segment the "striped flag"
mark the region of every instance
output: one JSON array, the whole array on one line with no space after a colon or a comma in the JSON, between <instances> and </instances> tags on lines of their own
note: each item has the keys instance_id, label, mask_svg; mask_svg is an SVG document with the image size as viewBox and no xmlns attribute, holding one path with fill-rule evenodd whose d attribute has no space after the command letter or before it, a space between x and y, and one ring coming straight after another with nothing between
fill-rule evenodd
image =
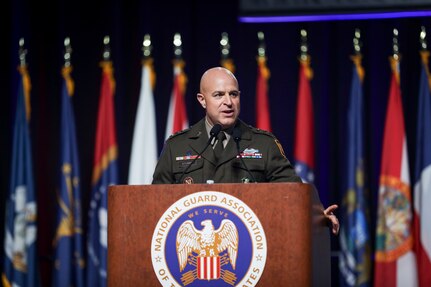
<instances>
[{"instance_id":1,"label":"striped flag","mask_svg":"<svg viewBox=\"0 0 431 287\"><path fill-rule=\"evenodd\" d=\"M169 108L165 136L165 140L171 135L188 127L189 124L188 121L185 103L185 94L187 79L183 69L184 69L185 64L183 60L174 60L174 69L173 90L171 96Z\"/></svg>"},{"instance_id":2,"label":"striped flag","mask_svg":"<svg viewBox=\"0 0 431 287\"><path fill-rule=\"evenodd\" d=\"M207 257L202 256L198 256L197 259L197 275L198 279L205 280L214 280L220 278L221 274L220 267L221 267L220 258L219 256Z\"/></svg>"},{"instance_id":3,"label":"striped flag","mask_svg":"<svg viewBox=\"0 0 431 287\"><path fill-rule=\"evenodd\" d=\"M383 142L380 178L379 182L378 213L377 220L374 277L374 286L400 286L417 286L417 274L415 258L413 251L412 220L412 214L410 180L408 161L407 146L400 86L399 61L393 57L390 58L392 73Z\"/></svg>"},{"instance_id":4,"label":"striped flag","mask_svg":"<svg viewBox=\"0 0 431 287\"><path fill-rule=\"evenodd\" d=\"M358 54L351 57L354 63L353 67L349 107L348 112L347 142L346 146L348 150L347 155L347 164L345 169L346 173L345 177L347 181L341 207L340 246L341 252L339 260L339 266L341 277L341 286L371 286L371 253L369 229L367 201L365 193L368 187L364 171L364 160L363 97L362 84L364 76L364 71L361 64L362 56Z\"/></svg>"},{"instance_id":5,"label":"striped flag","mask_svg":"<svg viewBox=\"0 0 431 287\"><path fill-rule=\"evenodd\" d=\"M271 131L270 109L269 105L268 92L268 80L270 77L270 71L266 64L266 56L257 56L258 67L257 71L256 96L256 127L263 130Z\"/></svg>"},{"instance_id":6,"label":"striped flag","mask_svg":"<svg viewBox=\"0 0 431 287\"><path fill-rule=\"evenodd\" d=\"M117 147L115 123L114 102L115 80L114 82L112 61L104 61L101 63L102 71L102 75L97 126L92 184L93 188L90 201L89 222L89 230L87 236L87 250L88 254L87 263L87 286L107 286L107 237L108 217L107 209L108 189L109 185L117 184L118 180L117 154L118 152Z\"/></svg>"},{"instance_id":7,"label":"striped flag","mask_svg":"<svg viewBox=\"0 0 431 287\"><path fill-rule=\"evenodd\" d=\"M129 171L128 184L150 184L157 161L158 154L157 149L157 136L156 127L155 106L153 96L153 90L155 79L155 73L153 67L153 60L150 58L143 61L142 71L141 88L135 122L133 139L129 167Z\"/></svg>"},{"instance_id":8,"label":"striped flag","mask_svg":"<svg viewBox=\"0 0 431 287\"><path fill-rule=\"evenodd\" d=\"M12 286L31 287L39 285L39 278L36 249L37 228L36 224L37 216L37 206L33 175L31 144L29 127L30 115L30 92L31 84L26 65L22 65L18 68L21 76L19 83L18 91L13 136L13 144L10 187L6 202L4 249L5 253L3 267L2 281L4 286Z\"/></svg>"},{"instance_id":9,"label":"striped flag","mask_svg":"<svg viewBox=\"0 0 431 287\"><path fill-rule=\"evenodd\" d=\"M300 59L298 94L296 120L296 126L295 139L294 154L295 168L296 172L301 178L303 182L314 183L314 169L315 165L314 152L314 118L312 96L310 82L313 76L313 72L310 66L310 56Z\"/></svg>"},{"instance_id":10,"label":"striped flag","mask_svg":"<svg viewBox=\"0 0 431 287\"><path fill-rule=\"evenodd\" d=\"M414 218L415 240L415 249L417 258L419 278L419 286L423 287L427 286L431 286L431 105L430 82L430 76L428 67L429 55L429 51L421 51L422 64L418 106L418 110L416 142L416 161L414 183L415 181L414 192Z\"/></svg>"},{"instance_id":11,"label":"striped flag","mask_svg":"<svg viewBox=\"0 0 431 287\"><path fill-rule=\"evenodd\" d=\"M53 244L54 247L55 259L53 271L53 281L52 286L76 286L74 287L84 286L84 270L82 221L79 162L73 106L71 101L74 90L74 84L70 74L72 70L72 66L62 68L62 74L64 78L61 97L61 137L60 170L59 193L57 197L58 206L57 211L56 234Z\"/></svg>"}]
</instances>

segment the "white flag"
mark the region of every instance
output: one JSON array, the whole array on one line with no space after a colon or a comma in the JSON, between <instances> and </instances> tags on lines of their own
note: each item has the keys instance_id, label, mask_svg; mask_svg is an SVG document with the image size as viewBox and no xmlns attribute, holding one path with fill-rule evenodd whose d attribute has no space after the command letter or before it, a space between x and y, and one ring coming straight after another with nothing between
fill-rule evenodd
<instances>
[{"instance_id":1,"label":"white flag","mask_svg":"<svg viewBox=\"0 0 431 287\"><path fill-rule=\"evenodd\" d=\"M153 88L151 82L151 76L153 72L152 61L148 60L144 62L142 69L141 88L135 122L133 139L130 159L128 184L151 184L153 174L157 161L157 138L155 114L155 108L153 96Z\"/></svg>"}]
</instances>

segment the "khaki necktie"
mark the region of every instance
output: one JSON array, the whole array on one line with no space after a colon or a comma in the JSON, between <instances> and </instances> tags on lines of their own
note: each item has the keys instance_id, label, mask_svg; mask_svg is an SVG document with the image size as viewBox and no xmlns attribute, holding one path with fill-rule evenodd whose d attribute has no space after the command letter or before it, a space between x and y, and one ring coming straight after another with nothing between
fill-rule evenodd
<instances>
[{"instance_id":1,"label":"khaki necktie","mask_svg":"<svg viewBox=\"0 0 431 287\"><path fill-rule=\"evenodd\" d=\"M216 159L219 160L222 156L224 149L223 142L226 138L226 136L224 132L220 131L218 135L217 136L217 140L218 138L215 148L214 146L214 151Z\"/></svg>"}]
</instances>

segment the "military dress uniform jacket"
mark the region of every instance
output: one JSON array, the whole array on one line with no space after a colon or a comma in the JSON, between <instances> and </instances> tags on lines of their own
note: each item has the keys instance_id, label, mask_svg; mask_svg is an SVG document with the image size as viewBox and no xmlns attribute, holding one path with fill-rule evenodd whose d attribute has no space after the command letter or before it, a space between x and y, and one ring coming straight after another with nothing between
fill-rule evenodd
<instances>
[{"instance_id":1,"label":"military dress uniform jacket","mask_svg":"<svg viewBox=\"0 0 431 287\"><path fill-rule=\"evenodd\" d=\"M236 143L232 137L228 142L219 161L217 161L211 145L203 152L202 156L194 160L205 147L209 139L204 118L195 125L175 134L167 139L157 164L153 177L153 184L190 183L205 183L210 179L217 183L239 183L253 180L239 157ZM244 162L257 182L302 182L296 174L291 164L285 155L280 143L271 133L257 129L238 120L236 125L241 129L240 151Z\"/></svg>"}]
</instances>

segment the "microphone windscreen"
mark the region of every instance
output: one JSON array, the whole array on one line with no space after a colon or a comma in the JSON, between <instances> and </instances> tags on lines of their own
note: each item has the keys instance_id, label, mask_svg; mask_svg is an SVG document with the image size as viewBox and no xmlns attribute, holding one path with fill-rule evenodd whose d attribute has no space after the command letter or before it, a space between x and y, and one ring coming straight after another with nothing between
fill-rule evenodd
<instances>
[{"instance_id":1,"label":"microphone windscreen","mask_svg":"<svg viewBox=\"0 0 431 287\"><path fill-rule=\"evenodd\" d=\"M235 142L239 141L240 139L241 141L241 129L239 127L235 127L233 130L232 136Z\"/></svg>"},{"instance_id":2,"label":"microphone windscreen","mask_svg":"<svg viewBox=\"0 0 431 287\"><path fill-rule=\"evenodd\" d=\"M219 124L215 124L210 131L210 136L213 137L217 137L217 136L221 130L222 128L223 127Z\"/></svg>"}]
</instances>

